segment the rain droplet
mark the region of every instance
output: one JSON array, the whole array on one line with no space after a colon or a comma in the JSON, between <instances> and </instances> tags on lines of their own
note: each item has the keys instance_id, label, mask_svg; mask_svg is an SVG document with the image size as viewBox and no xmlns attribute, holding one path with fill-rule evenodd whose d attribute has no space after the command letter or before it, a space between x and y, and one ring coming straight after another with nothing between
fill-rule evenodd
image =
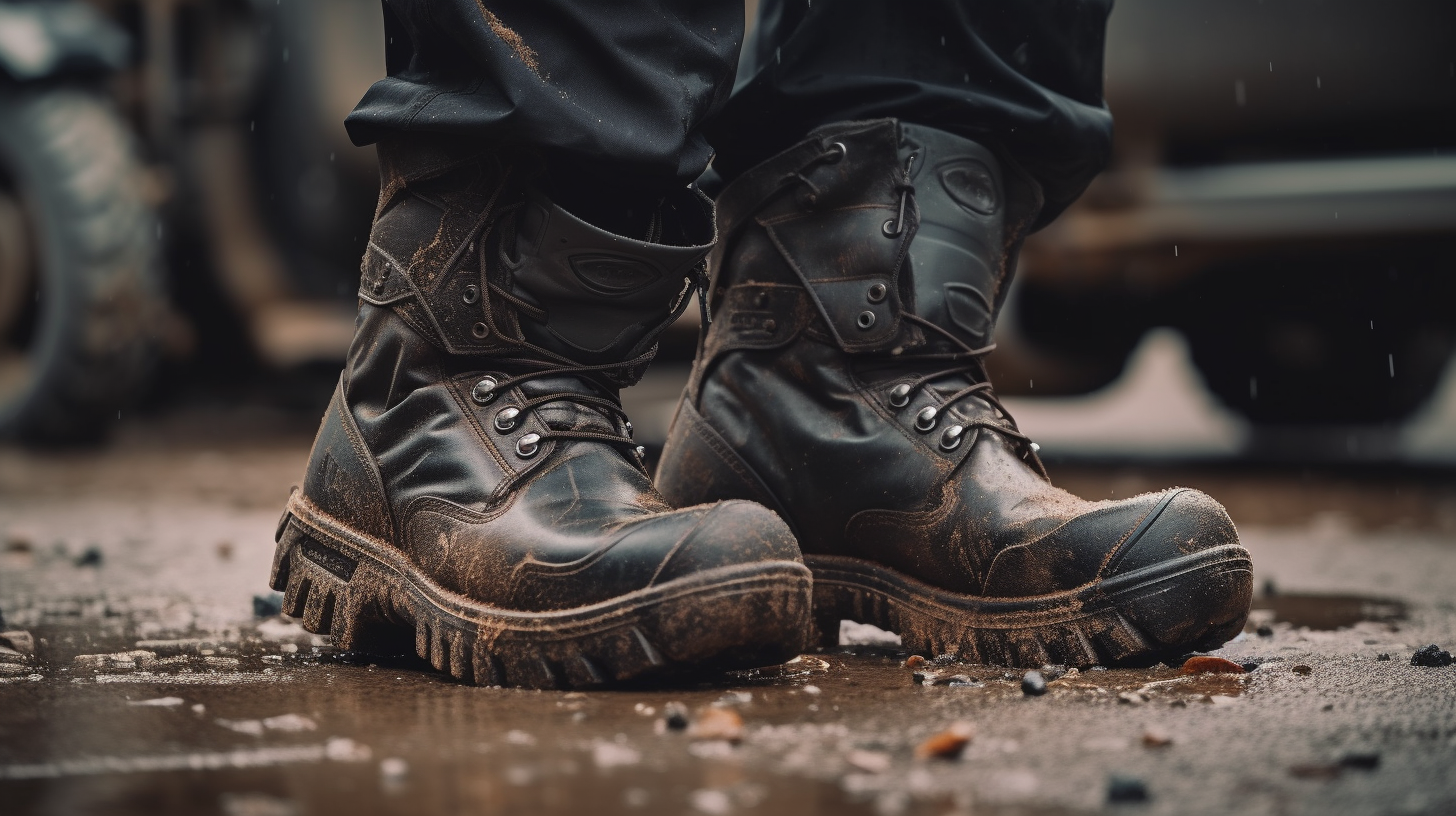
<instances>
[{"instance_id":1,"label":"rain droplet","mask_svg":"<svg viewBox=\"0 0 1456 816\"><path fill-rule=\"evenodd\" d=\"M1389 377L1394 378L1395 374L1394 369L1393 354L1388 354L1389 372Z\"/></svg>"}]
</instances>

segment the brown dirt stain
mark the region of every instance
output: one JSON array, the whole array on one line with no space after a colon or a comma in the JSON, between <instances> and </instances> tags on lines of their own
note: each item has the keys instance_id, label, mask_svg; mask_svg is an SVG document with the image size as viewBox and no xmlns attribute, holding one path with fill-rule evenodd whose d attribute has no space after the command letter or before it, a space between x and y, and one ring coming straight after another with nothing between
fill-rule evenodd
<instances>
[{"instance_id":1,"label":"brown dirt stain","mask_svg":"<svg viewBox=\"0 0 1456 816\"><path fill-rule=\"evenodd\" d=\"M504 24L494 13L487 9L483 0L476 0L479 9L483 17L493 32L510 47L519 59L539 78L541 77L538 54L527 45L518 33Z\"/></svg>"}]
</instances>

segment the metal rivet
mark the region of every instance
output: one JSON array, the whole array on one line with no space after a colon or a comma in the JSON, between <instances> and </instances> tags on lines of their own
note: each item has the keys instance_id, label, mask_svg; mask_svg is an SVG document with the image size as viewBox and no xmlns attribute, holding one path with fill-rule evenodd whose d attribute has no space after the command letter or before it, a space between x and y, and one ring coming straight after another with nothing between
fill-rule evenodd
<instances>
[{"instance_id":1,"label":"metal rivet","mask_svg":"<svg viewBox=\"0 0 1456 816\"><path fill-rule=\"evenodd\" d=\"M855 320L860 329L868 329L874 325L876 321L876 315L871 311L867 310L860 313Z\"/></svg>"},{"instance_id":2,"label":"metal rivet","mask_svg":"<svg viewBox=\"0 0 1456 816\"><path fill-rule=\"evenodd\" d=\"M644 446L635 446L634 452L639 459L641 459L645 457L646 450Z\"/></svg>"},{"instance_id":3,"label":"metal rivet","mask_svg":"<svg viewBox=\"0 0 1456 816\"><path fill-rule=\"evenodd\" d=\"M963 425L953 425L945 430L942 435L939 444L941 449L947 451L951 451L957 448L962 440L965 429Z\"/></svg>"},{"instance_id":4,"label":"metal rivet","mask_svg":"<svg viewBox=\"0 0 1456 816\"><path fill-rule=\"evenodd\" d=\"M1040 444L1031 441L1030 446L1032 453L1037 453L1041 448Z\"/></svg>"},{"instance_id":5,"label":"metal rivet","mask_svg":"<svg viewBox=\"0 0 1456 816\"><path fill-rule=\"evenodd\" d=\"M936 425L938 413L938 409L933 406L928 406L920 411L917 415L915 421L915 428L921 432L927 432L933 429Z\"/></svg>"},{"instance_id":6,"label":"metal rivet","mask_svg":"<svg viewBox=\"0 0 1456 816\"><path fill-rule=\"evenodd\" d=\"M634 426L630 420L626 420L624 423L624 430L626 435L630 438L633 434L634 430Z\"/></svg>"},{"instance_id":7,"label":"metal rivet","mask_svg":"<svg viewBox=\"0 0 1456 816\"><path fill-rule=\"evenodd\" d=\"M844 159L847 155L847 147L841 142L836 141L829 145L830 156L825 160L831 163L836 163Z\"/></svg>"},{"instance_id":8,"label":"metal rivet","mask_svg":"<svg viewBox=\"0 0 1456 816\"><path fill-rule=\"evenodd\" d=\"M495 428L502 433L507 433L514 429L517 425L517 419L522 411L513 406L502 409L496 416L493 423Z\"/></svg>"},{"instance_id":9,"label":"metal rivet","mask_svg":"<svg viewBox=\"0 0 1456 816\"><path fill-rule=\"evenodd\" d=\"M882 302L887 297L887 287L882 283L876 283L870 286L867 295L869 302L874 303Z\"/></svg>"},{"instance_id":10,"label":"metal rivet","mask_svg":"<svg viewBox=\"0 0 1456 816\"><path fill-rule=\"evenodd\" d=\"M910 384L902 383L893 388L890 393L889 400L892 407L899 408L905 407L910 401L911 389Z\"/></svg>"},{"instance_id":11,"label":"metal rivet","mask_svg":"<svg viewBox=\"0 0 1456 816\"><path fill-rule=\"evenodd\" d=\"M496 390L498 382L494 377L487 376L476 383L471 390L471 396L474 401L482 405L487 404L495 399L497 395Z\"/></svg>"},{"instance_id":12,"label":"metal rivet","mask_svg":"<svg viewBox=\"0 0 1456 816\"><path fill-rule=\"evenodd\" d=\"M519 456L523 458L530 458L539 452L539 445L541 438L538 434L530 433L521 437L518 441L516 447L516 451Z\"/></svg>"},{"instance_id":13,"label":"metal rivet","mask_svg":"<svg viewBox=\"0 0 1456 816\"><path fill-rule=\"evenodd\" d=\"M480 292L478 287L474 285L469 285L465 287L462 298L464 303L472 305L476 303L479 299Z\"/></svg>"},{"instance_id":14,"label":"metal rivet","mask_svg":"<svg viewBox=\"0 0 1456 816\"><path fill-rule=\"evenodd\" d=\"M777 327L776 321L772 319L767 319L762 325L762 329L766 332L772 333L776 331Z\"/></svg>"},{"instance_id":15,"label":"metal rivet","mask_svg":"<svg viewBox=\"0 0 1456 816\"><path fill-rule=\"evenodd\" d=\"M485 339L489 334L489 328L484 322L476 322L471 329L473 336L479 339Z\"/></svg>"}]
</instances>

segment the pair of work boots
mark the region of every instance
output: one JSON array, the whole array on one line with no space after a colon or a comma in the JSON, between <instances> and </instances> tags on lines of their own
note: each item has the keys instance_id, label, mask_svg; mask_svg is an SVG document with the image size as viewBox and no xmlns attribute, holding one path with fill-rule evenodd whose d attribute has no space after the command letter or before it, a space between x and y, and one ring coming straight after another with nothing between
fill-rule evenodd
<instances>
[{"instance_id":1,"label":"pair of work boots","mask_svg":"<svg viewBox=\"0 0 1456 816\"><path fill-rule=\"evenodd\" d=\"M380 147L384 189L363 268L358 332L308 465L280 523L271 585L285 592L284 610L346 649L393 651L412 630L418 654L465 682L536 687L584 687L685 667L744 667L776 663L802 651L816 630L833 642L845 617L899 632L908 649L1018 667L1151 660L1218 645L1242 629L1251 596L1251 564L1225 511L1206 495L1181 488L1121 501L1086 502L1050 485L1032 443L996 399L982 364L1022 237L1040 208L1038 187L978 144L937 130L881 119L828 125L734 181L713 205L692 188L662 202L632 238L600 230L556 206L505 154L438 146ZM617 393L640 378L661 334L698 290L707 309L699 355L652 484Z\"/></svg>"}]
</instances>

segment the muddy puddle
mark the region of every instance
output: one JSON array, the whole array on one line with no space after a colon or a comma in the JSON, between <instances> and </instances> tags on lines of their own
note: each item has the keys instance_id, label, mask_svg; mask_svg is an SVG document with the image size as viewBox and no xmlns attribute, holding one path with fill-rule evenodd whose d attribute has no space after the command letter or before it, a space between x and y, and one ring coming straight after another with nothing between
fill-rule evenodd
<instances>
[{"instance_id":1,"label":"muddy puddle","mask_svg":"<svg viewBox=\"0 0 1456 816\"><path fill-rule=\"evenodd\" d=\"M1407 604L1401 600L1351 594L1278 593L1272 594L1266 593L1256 597L1252 605L1251 622L1255 625L1273 623L1284 623L1296 628L1306 627L1315 630L1335 630L1366 622L1391 624L1404 620L1408 613Z\"/></svg>"}]
</instances>

